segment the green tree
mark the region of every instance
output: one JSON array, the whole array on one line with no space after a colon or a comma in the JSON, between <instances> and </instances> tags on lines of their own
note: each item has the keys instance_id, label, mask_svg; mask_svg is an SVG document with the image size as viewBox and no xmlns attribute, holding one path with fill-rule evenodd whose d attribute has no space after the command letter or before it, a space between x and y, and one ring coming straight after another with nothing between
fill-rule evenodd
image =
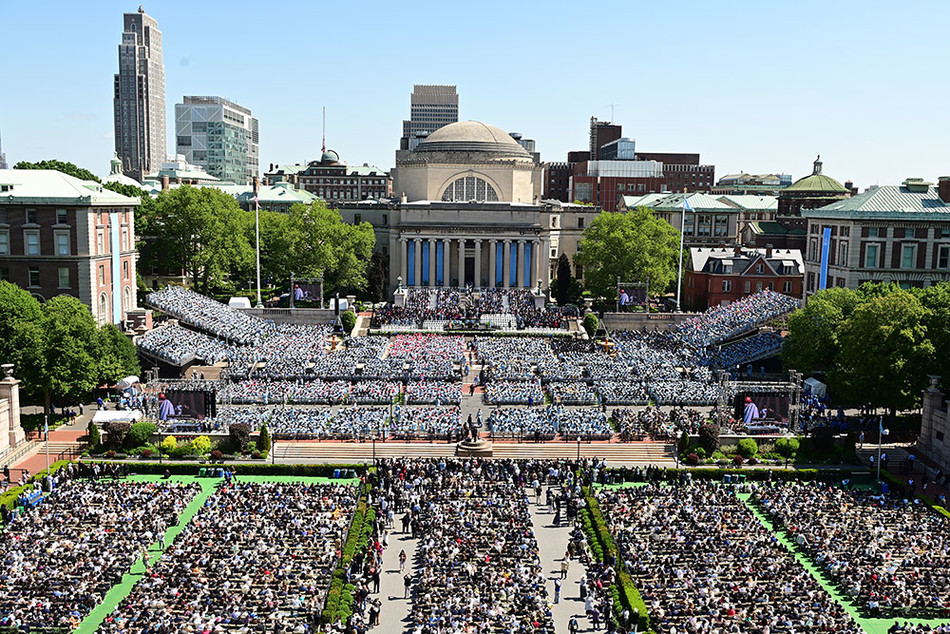
<instances>
[{"instance_id":1,"label":"green tree","mask_svg":"<svg viewBox=\"0 0 950 634\"><path fill-rule=\"evenodd\" d=\"M915 290L915 294L920 300L923 306L931 312L926 322L928 337L934 347L933 362L931 372L940 375L945 386L950 384L950 284L942 283L922 289Z\"/></svg>"},{"instance_id":2,"label":"green tree","mask_svg":"<svg viewBox=\"0 0 950 634\"><path fill-rule=\"evenodd\" d=\"M15 376L23 381L22 388L27 395L39 398L43 393L40 383L46 367L46 338L45 319L41 305L37 299L27 291L6 281L0 281L0 363L13 363Z\"/></svg>"},{"instance_id":3,"label":"green tree","mask_svg":"<svg viewBox=\"0 0 950 634\"><path fill-rule=\"evenodd\" d=\"M300 238L299 232L291 224L289 215L284 213L260 210L260 235L261 269L263 278L271 280L279 286L285 286L289 281L290 273L299 271L298 264L294 261L295 256L294 249ZM255 244L255 230L253 218L253 212L250 212L251 220L247 227L248 243L253 250ZM254 268L250 268L247 273L251 274Z\"/></svg>"},{"instance_id":4,"label":"green tree","mask_svg":"<svg viewBox=\"0 0 950 634\"><path fill-rule=\"evenodd\" d=\"M836 382L843 387L852 402L884 405L889 409L893 418L898 410L915 406L926 383L934 348L927 335L927 323L931 318L930 311L911 293L900 291L874 298L858 306L839 332L840 350Z\"/></svg>"},{"instance_id":5,"label":"green tree","mask_svg":"<svg viewBox=\"0 0 950 634\"><path fill-rule=\"evenodd\" d=\"M112 182L103 183L103 188L104 188L128 197L137 197L143 200L150 197L149 193L144 190L139 186L111 181Z\"/></svg>"},{"instance_id":6,"label":"green tree","mask_svg":"<svg viewBox=\"0 0 950 634\"><path fill-rule=\"evenodd\" d=\"M850 316L862 300L855 291L844 288L832 288L820 291L811 297L805 307L798 309L791 314L788 321L789 334L785 339L782 351L783 367L797 370L807 375L817 371L828 371L834 367L839 353L838 333L841 327Z\"/></svg>"},{"instance_id":7,"label":"green tree","mask_svg":"<svg viewBox=\"0 0 950 634\"><path fill-rule=\"evenodd\" d=\"M593 337L599 325L599 320L595 313L589 313L582 319L582 324L589 337Z\"/></svg>"},{"instance_id":8,"label":"green tree","mask_svg":"<svg viewBox=\"0 0 950 634\"><path fill-rule=\"evenodd\" d=\"M576 260L585 267L585 285L597 296L611 298L616 294L616 277L626 282L650 279L650 287L657 292L664 292L676 278L679 249L679 232L668 223L656 217L652 209L641 207L625 213L606 212L599 215L585 231Z\"/></svg>"},{"instance_id":9,"label":"green tree","mask_svg":"<svg viewBox=\"0 0 950 634\"><path fill-rule=\"evenodd\" d=\"M343 288L365 289L367 284L367 270L375 243L375 236L372 224L365 222L355 225L344 223L339 211L327 208L323 201L316 201L309 206L300 204L294 205L290 211L290 229L296 241L293 251L294 270L302 277L315 277L322 272L326 290L333 291Z\"/></svg>"},{"instance_id":10,"label":"green tree","mask_svg":"<svg viewBox=\"0 0 950 634\"><path fill-rule=\"evenodd\" d=\"M61 295L48 300L43 306L46 347L45 352L45 366L38 385L43 391L46 411L50 413L53 397L73 402L89 395L96 386L99 373L97 329L91 313L87 307L74 297Z\"/></svg>"},{"instance_id":11,"label":"green tree","mask_svg":"<svg viewBox=\"0 0 950 634\"><path fill-rule=\"evenodd\" d=\"M377 302L386 300L386 288L388 283L389 273L389 259L380 251L374 251L372 257L367 275L368 281L366 292L369 299L374 302Z\"/></svg>"},{"instance_id":12,"label":"green tree","mask_svg":"<svg viewBox=\"0 0 950 634\"><path fill-rule=\"evenodd\" d=\"M100 182L100 179L90 171L79 167L70 162L66 162L55 160L45 160L33 163L34 162L21 161L14 165L14 169L22 169L55 170L83 180Z\"/></svg>"},{"instance_id":13,"label":"green tree","mask_svg":"<svg viewBox=\"0 0 950 634\"><path fill-rule=\"evenodd\" d=\"M150 440L152 435L157 432L157 427L155 423L144 421L140 421L131 425L127 439L128 446L131 448L136 448L147 444Z\"/></svg>"},{"instance_id":14,"label":"green tree","mask_svg":"<svg viewBox=\"0 0 950 634\"><path fill-rule=\"evenodd\" d=\"M254 258L254 251L247 237L247 226L254 221L248 212L241 210L234 198L213 188L199 188L186 185L162 192L157 199L147 231L155 237L153 247L162 253L168 265L183 269L196 289L207 292L212 285L225 285L233 273L251 269Z\"/></svg>"},{"instance_id":15,"label":"green tree","mask_svg":"<svg viewBox=\"0 0 950 634\"><path fill-rule=\"evenodd\" d=\"M118 330L114 324L106 324L97 331L98 347L98 383L103 384L113 384L125 377L134 375L138 376L141 371L135 347L129 338Z\"/></svg>"},{"instance_id":16,"label":"green tree","mask_svg":"<svg viewBox=\"0 0 950 634\"><path fill-rule=\"evenodd\" d=\"M346 335L350 335L357 321L357 316L353 311L348 310L341 313L340 317L343 330Z\"/></svg>"}]
</instances>

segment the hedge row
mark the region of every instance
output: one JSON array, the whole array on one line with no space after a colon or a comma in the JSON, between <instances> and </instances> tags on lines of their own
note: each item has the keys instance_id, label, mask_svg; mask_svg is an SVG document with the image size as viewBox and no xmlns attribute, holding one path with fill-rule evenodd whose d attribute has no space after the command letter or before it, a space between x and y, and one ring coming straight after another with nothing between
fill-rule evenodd
<instances>
[{"instance_id":1,"label":"hedge row","mask_svg":"<svg viewBox=\"0 0 950 634\"><path fill-rule=\"evenodd\" d=\"M361 488L360 495L338 565L333 575L321 619L324 624L344 622L353 614L355 585L346 582L346 572L356 554L368 550L370 538L374 529L376 518L376 510L370 507L368 499L373 486L366 481Z\"/></svg>"},{"instance_id":2,"label":"hedge row","mask_svg":"<svg viewBox=\"0 0 950 634\"><path fill-rule=\"evenodd\" d=\"M295 464L241 463L221 465L209 463L201 464L194 462L126 462L92 461L84 464L99 464L104 466L119 465L124 467L127 473L146 474L163 474L167 472L176 475L197 475L199 468L226 467L237 475L266 475L332 477L337 469L342 471L353 470L359 477L366 472L366 465L360 464Z\"/></svg>"},{"instance_id":3,"label":"hedge row","mask_svg":"<svg viewBox=\"0 0 950 634\"><path fill-rule=\"evenodd\" d=\"M15 508L17 504L17 500L23 492L31 491L37 486L41 486L42 480L48 473L53 474L71 462L67 460L55 461L50 465L49 470L45 469L34 475L30 479L27 484L10 488L0 496L0 506L4 506L11 510Z\"/></svg>"},{"instance_id":4,"label":"hedge row","mask_svg":"<svg viewBox=\"0 0 950 634\"><path fill-rule=\"evenodd\" d=\"M618 550L596 499L590 492L589 486L583 488L585 506L581 512L582 524L595 559L602 563L609 556L616 564L617 583L610 586L607 591L611 594L614 611L613 620L619 625L622 611L625 607L632 615L639 614L637 631L646 632L650 631L650 621L646 606L631 577L619 562Z\"/></svg>"},{"instance_id":5,"label":"hedge row","mask_svg":"<svg viewBox=\"0 0 950 634\"><path fill-rule=\"evenodd\" d=\"M886 470L881 470L881 476L882 480L886 481L895 492L907 492L908 487L906 483L898 479ZM917 498L925 505L937 514L950 519L950 512L945 507L938 505L933 499L920 494Z\"/></svg>"}]
</instances>

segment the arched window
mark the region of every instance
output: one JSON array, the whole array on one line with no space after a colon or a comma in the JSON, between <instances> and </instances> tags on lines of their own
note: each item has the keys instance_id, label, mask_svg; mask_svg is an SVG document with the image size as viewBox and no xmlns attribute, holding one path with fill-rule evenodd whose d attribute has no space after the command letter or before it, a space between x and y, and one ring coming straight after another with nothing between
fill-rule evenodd
<instances>
[{"instance_id":1,"label":"arched window","mask_svg":"<svg viewBox=\"0 0 950 634\"><path fill-rule=\"evenodd\" d=\"M100 325L103 324L110 323L109 312L109 299L107 294L103 292L99 297L99 310L98 321Z\"/></svg>"},{"instance_id":2,"label":"arched window","mask_svg":"<svg viewBox=\"0 0 950 634\"><path fill-rule=\"evenodd\" d=\"M499 200L496 192L492 186L483 179L473 176L465 176L457 179L448 186L443 193L441 200L447 202L465 202L469 201L486 202L496 202Z\"/></svg>"},{"instance_id":3,"label":"arched window","mask_svg":"<svg viewBox=\"0 0 950 634\"><path fill-rule=\"evenodd\" d=\"M123 313L126 313L133 308L132 303L132 291L130 286L125 286L123 290Z\"/></svg>"}]
</instances>

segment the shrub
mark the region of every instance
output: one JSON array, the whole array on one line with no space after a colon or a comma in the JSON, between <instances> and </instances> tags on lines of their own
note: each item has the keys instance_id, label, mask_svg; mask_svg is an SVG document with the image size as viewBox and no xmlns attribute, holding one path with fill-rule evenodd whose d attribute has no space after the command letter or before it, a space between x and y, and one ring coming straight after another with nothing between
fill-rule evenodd
<instances>
[{"instance_id":1,"label":"shrub","mask_svg":"<svg viewBox=\"0 0 950 634\"><path fill-rule=\"evenodd\" d=\"M343 330L345 334L350 335L357 321L357 316L353 311L348 310L341 313L340 317Z\"/></svg>"},{"instance_id":2,"label":"shrub","mask_svg":"<svg viewBox=\"0 0 950 634\"><path fill-rule=\"evenodd\" d=\"M718 423L711 421L706 421L700 426L699 435L701 445L706 449L707 453L715 451L719 446L720 429Z\"/></svg>"},{"instance_id":3,"label":"shrub","mask_svg":"<svg viewBox=\"0 0 950 634\"><path fill-rule=\"evenodd\" d=\"M231 443L233 450L242 454L249 440L250 430L249 425L246 423L235 423L230 425L229 432Z\"/></svg>"},{"instance_id":4,"label":"shrub","mask_svg":"<svg viewBox=\"0 0 950 634\"><path fill-rule=\"evenodd\" d=\"M593 337L594 334L597 330L599 323L598 317L594 313L590 313L584 316L582 324L589 337Z\"/></svg>"},{"instance_id":5,"label":"shrub","mask_svg":"<svg viewBox=\"0 0 950 634\"><path fill-rule=\"evenodd\" d=\"M124 445L126 437L129 433L131 426L128 422L115 421L107 424L106 430L108 435L108 440L109 446L113 449L119 449Z\"/></svg>"},{"instance_id":6,"label":"shrub","mask_svg":"<svg viewBox=\"0 0 950 634\"><path fill-rule=\"evenodd\" d=\"M149 448L145 448L141 450L140 454L142 458L147 459L151 458L153 454L153 450Z\"/></svg>"},{"instance_id":7,"label":"shrub","mask_svg":"<svg viewBox=\"0 0 950 634\"><path fill-rule=\"evenodd\" d=\"M219 450L212 450L210 456L212 460L219 461L223 459L223 453Z\"/></svg>"},{"instance_id":8,"label":"shrub","mask_svg":"<svg viewBox=\"0 0 950 634\"><path fill-rule=\"evenodd\" d=\"M211 451L211 441L209 437L204 435L194 438L191 442L191 447L195 453L202 455Z\"/></svg>"},{"instance_id":9,"label":"shrub","mask_svg":"<svg viewBox=\"0 0 950 634\"><path fill-rule=\"evenodd\" d=\"M163 452L170 454L176 450L177 446L177 439L173 436L168 436L162 440L160 447Z\"/></svg>"},{"instance_id":10,"label":"shrub","mask_svg":"<svg viewBox=\"0 0 950 634\"><path fill-rule=\"evenodd\" d=\"M692 453L693 453L698 456L697 457L701 459L706 457L707 453L705 449L701 446L695 446Z\"/></svg>"},{"instance_id":11,"label":"shrub","mask_svg":"<svg viewBox=\"0 0 950 634\"><path fill-rule=\"evenodd\" d=\"M793 437L791 438L780 438L775 443L775 451L783 457L790 458L799 450L800 444L798 438Z\"/></svg>"},{"instance_id":12,"label":"shrub","mask_svg":"<svg viewBox=\"0 0 950 634\"><path fill-rule=\"evenodd\" d=\"M266 452L270 451L271 447L271 443L269 431L266 424L263 424L260 430L258 445L258 449L262 452Z\"/></svg>"},{"instance_id":13,"label":"shrub","mask_svg":"<svg viewBox=\"0 0 950 634\"><path fill-rule=\"evenodd\" d=\"M738 442L737 449L737 453L744 458L747 459L751 458L757 454L758 448L756 441L750 438L743 438Z\"/></svg>"},{"instance_id":14,"label":"shrub","mask_svg":"<svg viewBox=\"0 0 950 634\"><path fill-rule=\"evenodd\" d=\"M247 443L246 448L246 452L253 454L258 450L256 442L252 441L251 441Z\"/></svg>"},{"instance_id":15,"label":"shrub","mask_svg":"<svg viewBox=\"0 0 950 634\"><path fill-rule=\"evenodd\" d=\"M738 454L737 454L735 455L734 455L732 460L734 465L739 466L743 464L744 460L742 456Z\"/></svg>"},{"instance_id":16,"label":"shrub","mask_svg":"<svg viewBox=\"0 0 950 634\"><path fill-rule=\"evenodd\" d=\"M89 445L92 450L96 450L99 446L101 442L101 435L98 426L90 420L88 428Z\"/></svg>"},{"instance_id":17,"label":"shrub","mask_svg":"<svg viewBox=\"0 0 950 634\"><path fill-rule=\"evenodd\" d=\"M157 426L153 423L144 421L140 421L131 425L125 443L131 447L139 447L149 442L152 435L157 432Z\"/></svg>"},{"instance_id":18,"label":"shrub","mask_svg":"<svg viewBox=\"0 0 950 634\"><path fill-rule=\"evenodd\" d=\"M677 451L679 454L683 454L687 452L689 448L690 442L689 434L684 430L681 435L678 442Z\"/></svg>"},{"instance_id":19,"label":"shrub","mask_svg":"<svg viewBox=\"0 0 950 634\"><path fill-rule=\"evenodd\" d=\"M691 465L698 465L700 458L696 453L690 453L686 458L686 462Z\"/></svg>"},{"instance_id":20,"label":"shrub","mask_svg":"<svg viewBox=\"0 0 950 634\"><path fill-rule=\"evenodd\" d=\"M105 454L107 458L115 458L116 454L116 451L112 450L108 450Z\"/></svg>"},{"instance_id":21,"label":"shrub","mask_svg":"<svg viewBox=\"0 0 950 634\"><path fill-rule=\"evenodd\" d=\"M262 455L260 451L253 451L251 455L252 459L261 459Z\"/></svg>"}]
</instances>

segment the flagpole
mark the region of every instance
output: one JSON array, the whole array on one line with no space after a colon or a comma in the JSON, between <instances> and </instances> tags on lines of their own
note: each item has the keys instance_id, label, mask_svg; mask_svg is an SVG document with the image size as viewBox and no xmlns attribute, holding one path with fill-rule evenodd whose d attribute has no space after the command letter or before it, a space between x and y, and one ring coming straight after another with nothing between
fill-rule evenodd
<instances>
[{"instance_id":1,"label":"flagpole","mask_svg":"<svg viewBox=\"0 0 950 634\"><path fill-rule=\"evenodd\" d=\"M677 312L681 312L681 293L682 285L683 259L685 228L686 200L686 190L684 187L683 196L683 204L681 212L681 235L679 253L679 261L677 283L676 310Z\"/></svg>"},{"instance_id":2,"label":"flagpole","mask_svg":"<svg viewBox=\"0 0 950 634\"><path fill-rule=\"evenodd\" d=\"M261 280L260 257L260 238L259 215L259 203L257 194L255 191L255 223L256 245L256 270L257 292L257 299L256 308L263 308L261 293Z\"/></svg>"}]
</instances>

